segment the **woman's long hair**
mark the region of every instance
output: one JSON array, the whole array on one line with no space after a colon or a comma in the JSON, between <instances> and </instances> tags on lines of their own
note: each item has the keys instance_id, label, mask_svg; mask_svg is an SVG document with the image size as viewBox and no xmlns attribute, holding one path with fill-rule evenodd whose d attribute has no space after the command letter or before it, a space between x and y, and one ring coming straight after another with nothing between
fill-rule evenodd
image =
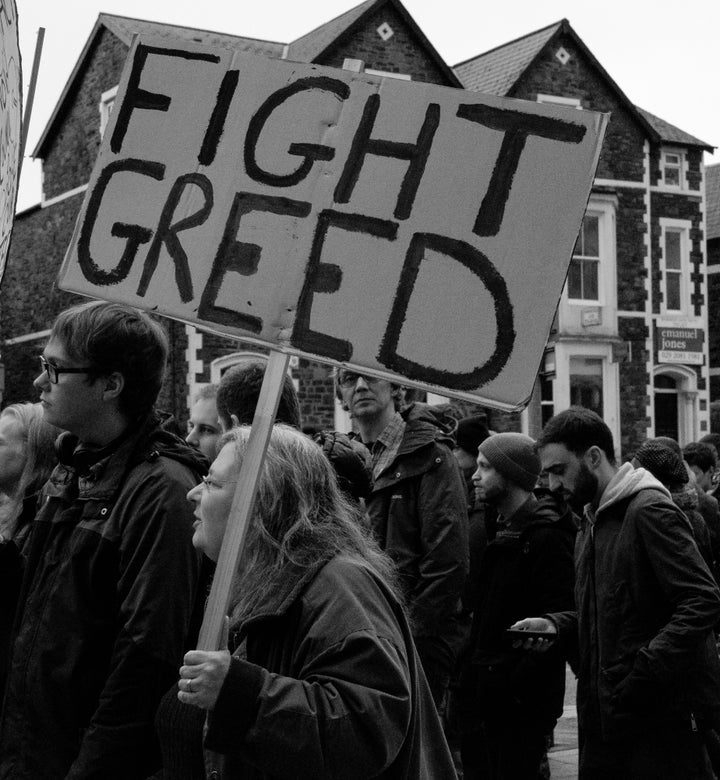
<instances>
[{"instance_id":1,"label":"woman's long hair","mask_svg":"<svg viewBox=\"0 0 720 780\"><path fill-rule=\"evenodd\" d=\"M281 584L287 586L287 578L325 562L341 552L362 560L398 595L395 568L390 558L384 554L365 528L358 510L343 495L339 488L334 470L319 445L306 435L286 425L274 425L258 483L256 499L231 598L231 622L236 625L252 614L254 608ZM244 426L230 430L220 441L220 447L230 442L235 446L239 471L246 449L251 428Z\"/></svg>"},{"instance_id":2,"label":"woman's long hair","mask_svg":"<svg viewBox=\"0 0 720 780\"><path fill-rule=\"evenodd\" d=\"M54 443L61 430L45 421L40 403L15 403L3 409L0 416L12 417L20 423L21 429L25 444L25 465L15 488L8 497L12 504L12 508L5 522L14 526L21 512L24 499L31 497L38 493L49 477L57 461ZM12 533L17 534L21 529L16 527Z\"/></svg>"}]
</instances>

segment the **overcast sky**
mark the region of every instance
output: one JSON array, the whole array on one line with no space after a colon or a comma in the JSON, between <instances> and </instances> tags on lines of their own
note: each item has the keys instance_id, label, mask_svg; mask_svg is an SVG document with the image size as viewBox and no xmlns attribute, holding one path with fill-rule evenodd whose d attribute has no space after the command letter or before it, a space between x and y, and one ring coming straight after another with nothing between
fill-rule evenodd
<instances>
[{"instance_id":1,"label":"overcast sky","mask_svg":"<svg viewBox=\"0 0 720 780\"><path fill-rule=\"evenodd\" d=\"M682 3L657 0L652 4L636 0L516 0L498 5L467 0L407 0L404 5L449 66L565 18L632 102L714 146L720 146L720 85L717 56L720 6L719 0L686 0ZM47 122L100 12L104 12L287 43L358 4L350 0L264 0L259 3L230 3L224 0L75 0L17 0L25 89L29 83L38 28L45 27L45 38L26 150L29 156ZM40 164L25 158L18 202L19 211L40 201ZM720 162L720 152L705 157L708 164Z\"/></svg>"}]
</instances>

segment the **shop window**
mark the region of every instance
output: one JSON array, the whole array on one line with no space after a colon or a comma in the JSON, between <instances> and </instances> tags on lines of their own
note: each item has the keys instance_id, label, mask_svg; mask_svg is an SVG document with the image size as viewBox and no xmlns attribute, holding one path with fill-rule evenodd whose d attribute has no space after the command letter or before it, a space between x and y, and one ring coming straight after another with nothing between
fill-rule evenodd
<instances>
[{"instance_id":1,"label":"shop window","mask_svg":"<svg viewBox=\"0 0 720 780\"><path fill-rule=\"evenodd\" d=\"M603 358L571 357L569 362L570 394L570 403L595 411L598 415L603 416Z\"/></svg>"},{"instance_id":2,"label":"shop window","mask_svg":"<svg viewBox=\"0 0 720 780\"><path fill-rule=\"evenodd\" d=\"M542 426L544 427L554 415L554 388L553 377L540 374L540 395L541 417Z\"/></svg>"}]
</instances>

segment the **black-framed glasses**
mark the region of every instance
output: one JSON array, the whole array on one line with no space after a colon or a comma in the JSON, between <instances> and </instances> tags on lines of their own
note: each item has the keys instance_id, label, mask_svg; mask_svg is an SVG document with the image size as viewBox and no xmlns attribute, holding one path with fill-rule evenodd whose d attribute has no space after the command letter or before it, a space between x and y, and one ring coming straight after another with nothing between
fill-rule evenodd
<instances>
[{"instance_id":1,"label":"black-framed glasses","mask_svg":"<svg viewBox=\"0 0 720 780\"><path fill-rule=\"evenodd\" d=\"M39 357L42 369L46 374L50 382L54 384L57 384L59 380L59 375L63 373L73 373L77 374L82 373L88 373L94 370L90 367L59 367L47 361L45 357L41 355Z\"/></svg>"},{"instance_id":2,"label":"black-framed glasses","mask_svg":"<svg viewBox=\"0 0 720 780\"><path fill-rule=\"evenodd\" d=\"M350 371L343 371L338 374L338 382L341 387L347 388L354 387L360 377L368 384L375 384L382 380L381 379Z\"/></svg>"}]
</instances>

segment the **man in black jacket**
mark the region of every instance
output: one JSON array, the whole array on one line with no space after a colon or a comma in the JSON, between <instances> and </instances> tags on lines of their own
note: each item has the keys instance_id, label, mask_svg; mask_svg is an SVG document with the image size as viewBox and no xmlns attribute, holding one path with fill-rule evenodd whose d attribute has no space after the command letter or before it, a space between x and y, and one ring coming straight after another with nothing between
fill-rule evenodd
<instances>
[{"instance_id":1,"label":"man in black jacket","mask_svg":"<svg viewBox=\"0 0 720 780\"><path fill-rule=\"evenodd\" d=\"M468 569L468 534L465 490L458 466L452 453L454 421L440 416L429 405L413 404L401 412L395 411L403 394L399 385L343 369L336 376L343 404L356 420L362 441L370 451L373 465L373 489L366 505L372 528L380 544L396 562L410 613L415 643L437 707L441 710L462 637L460 622L461 599Z\"/></svg>"},{"instance_id":2,"label":"man in black jacket","mask_svg":"<svg viewBox=\"0 0 720 780\"><path fill-rule=\"evenodd\" d=\"M540 656L514 647L506 629L525 615L571 609L573 604L573 552L576 528L572 514L564 504L545 492L539 499L533 492L541 469L532 439L520 433L495 433L480 444L474 480L480 494L498 512L497 533L482 557L463 695L468 703L468 715L475 711L483 725L490 766L490 775L477 766L475 749L480 740L466 733L463 748L463 769L466 778L494 777L498 780L536 780L548 737L562 711L565 683L565 659L555 650Z\"/></svg>"},{"instance_id":3,"label":"man in black jacket","mask_svg":"<svg viewBox=\"0 0 720 780\"><path fill-rule=\"evenodd\" d=\"M590 410L573 406L550 420L536 443L541 461L549 476L550 487L585 509L576 549L575 609L520 621L515 627L548 632L563 649L579 649L577 701L580 742L579 775L582 780L605 780L615 778L683 780L714 777L705 744L714 744L715 738L702 740L717 728L720 711L720 665L712 631L720 616L720 592L696 544L688 521L661 483L643 468L636 469L629 463L616 466L612 434L601 418ZM552 643L548 638L526 640L524 644L542 649Z\"/></svg>"},{"instance_id":4,"label":"man in black jacket","mask_svg":"<svg viewBox=\"0 0 720 780\"><path fill-rule=\"evenodd\" d=\"M43 490L42 505L34 522L19 602L0 732L0 779L7 780L67 779L144 780L160 765L152 723L159 699L176 678L190 622L199 563L191 544L193 516L186 494L199 480L208 465L202 455L166 429L153 407L163 379L168 345L162 328L142 312L117 304L90 302L59 314L40 359L42 369L35 382L47 421L66 431L58 441L60 462Z\"/></svg>"}]
</instances>

